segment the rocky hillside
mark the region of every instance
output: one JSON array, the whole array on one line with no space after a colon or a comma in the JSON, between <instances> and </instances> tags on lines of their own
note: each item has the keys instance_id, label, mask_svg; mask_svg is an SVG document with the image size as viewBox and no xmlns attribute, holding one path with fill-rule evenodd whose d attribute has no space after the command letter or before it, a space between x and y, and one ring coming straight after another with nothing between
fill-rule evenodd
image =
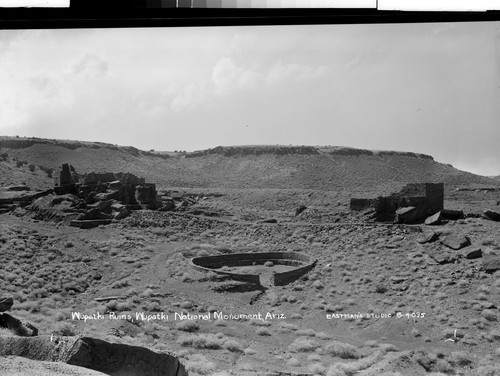
<instances>
[{"instance_id":1,"label":"rocky hillside","mask_svg":"<svg viewBox=\"0 0 500 376\"><path fill-rule=\"evenodd\" d=\"M482 185L500 185L500 181L462 171L435 161L431 156L408 152L374 151L340 147L284 146L228 146L193 152L165 152L143 151L133 147L124 147L105 143L27 138L0 137L0 183L6 185L23 183L44 188L52 185L52 171L63 163L71 163L79 173L98 172L129 172L144 177L162 187L245 188L305 189L354 192L359 191L387 192L407 182L444 182L448 187Z\"/></svg>"}]
</instances>

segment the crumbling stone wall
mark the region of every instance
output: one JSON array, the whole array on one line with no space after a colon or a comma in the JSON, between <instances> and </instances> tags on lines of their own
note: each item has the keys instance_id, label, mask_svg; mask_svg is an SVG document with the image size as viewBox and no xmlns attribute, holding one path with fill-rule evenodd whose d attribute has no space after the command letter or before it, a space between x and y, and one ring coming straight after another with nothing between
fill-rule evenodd
<instances>
[{"instance_id":1,"label":"crumbling stone wall","mask_svg":"<svg viewBox=\"0 0 500 376\"><path fill-rule=\"evenodd\" d=\"M403 187L401 191L392 194L388 196L382 196L374 199L364 198L355 198L351 199L350 206L351 210L361 210L371 208L375 208L375 219L382 221L389 221L394 220L396 210L399 208L412 206L417 208L417 217L423 217L427 215L433 214L443 209L444 205L444 183L411 183Z\"/></svg>"}]
</instances>

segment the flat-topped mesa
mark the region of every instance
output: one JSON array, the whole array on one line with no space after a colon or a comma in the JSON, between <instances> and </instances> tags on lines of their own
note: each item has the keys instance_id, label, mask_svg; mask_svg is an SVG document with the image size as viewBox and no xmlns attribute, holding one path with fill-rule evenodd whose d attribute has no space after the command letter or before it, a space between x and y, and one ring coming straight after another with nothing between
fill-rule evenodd
<instances>
[{"instance_id":1,"label":"flat-topped mesa","mask_svg":"<svg viewBox=\"0 0 500 376\"><path fill-rule=\"evenodd\" d=\"M303 146L261 145L256 146L220 146L213 148L204 150L196 151L186 154L187 158L207 156L208 155L220 155L228 157L239 156L262 155L264 154L285 155L297 154L302 155L311 155L320 153L316 147L312 146Z\"/></svg>"},{"instance_id":2,"label":"flat-topped mesa","mask_svg":"<svg viewBox=\"0 0 500 376\"><path fill-rule=\"evenodd\" d=\"M401 156L425 159L433 160L432 156L424 154L410 152L392 151L380 151L338 146L303 146L267 145L243 145L241 146L218 146L213 148L191 152L185 155L187 158L200 157L211 155L219 155L227 157L261 155L314 155L323 154L345 156L371 156L378 157Z\"/></svg>"},{"instance_id":3,"label":"flat-topped mesa","mask_svg":"<svg viewBox=\"0 0 500 376\"><path fill-rule=\"evenodd\" d=\"M413 208L411 211L411 218L409 217L403 222L412 222L417 221L442 210L444 206L444 183L412 183L407 185L400 191L387 196L382 196L375 198L355 198L351 199L350 206L350 210L363 210L372 207L375 211L374 217L380 221L391 221L395 219L398 211L403 208Z\"/></svg>"}]
</instances>

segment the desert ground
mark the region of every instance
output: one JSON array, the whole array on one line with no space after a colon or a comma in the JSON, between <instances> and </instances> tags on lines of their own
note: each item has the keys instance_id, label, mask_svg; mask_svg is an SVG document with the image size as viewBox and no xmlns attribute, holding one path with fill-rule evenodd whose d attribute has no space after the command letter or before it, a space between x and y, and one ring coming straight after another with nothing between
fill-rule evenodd
<instances>
[{"instance_id":1,"label":"desert ground","mask_svg":"<svg viewBox=\"0 0 500 376\"><path fill-rule=\"evenodd\" d=\"M54 187L53 177L61 163L70 163L82 177L91 172L130 172L154 184L161 197L176 195L183 204L170 211L139 209L107 225L84 229L68 225L74 214L65 203L72 199L59 200L51 215L32 204L19 206L0 215L1 296L13 296L14 304L7 313L38 328L38 336L89 337L174 354L190 375L326 375L481 375L500 375L500 274L495 267L500 253L500 223L484 216L484 210L500 211L500 180L474 175L434 161L432 157L413 153L375 152L346 148L266 147L219 148L190 154L147 152L105 144L33 139L2 138L0 154L2 197L17 194L7 188L25 184L32 193ZM275 252L297 252L317 261L312 270L284 286L264 286L194 269L189 260L196 257L247 252ZM445 189L444 208L464 212L460 219L442 219L439 224L382 222L373 220L371 210L350 210L350 199L392 193L411 182L443 182ZM467 237L468 244L457 251L445 245L445 237ZM13 374L14 357L0 357L0 370ZM280 265L268 264L239 272L279 271ZM1 337L13 336L8 330L1 330ZM305 209L298 215L295 210L302 205ZM433 241L422 240L435 233Z\"/></svg>"}]
</instances>

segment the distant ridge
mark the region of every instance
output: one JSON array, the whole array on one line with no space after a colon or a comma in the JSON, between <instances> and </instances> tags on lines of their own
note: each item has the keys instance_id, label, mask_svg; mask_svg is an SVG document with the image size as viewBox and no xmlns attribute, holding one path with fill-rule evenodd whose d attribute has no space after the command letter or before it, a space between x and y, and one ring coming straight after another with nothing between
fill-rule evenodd
<instances>
[{"instance_id":1,"label":"distant ridge","mask_svg":"<svg viewBox=\"0 0 500 376\"><path fill-rule=\"evenodd\" d=\"M358 192L388 192L408 182L444 182L446 187L500 185L500 180L477 175L456 169L450 165L437 162L429 155L411 152L389 151L376 151L339 146L300 146L268 145L222 146L193 152L177 151L144 151L131 146L121 146L99 142L7 137L0 137L0 183L6 185L25 183L42 188L49 188L53 183L49 173L64 163L71 163L78 173L101 172L130 172L158 185L168 187L304 189Z\"/></svg>"}]
</instances>

